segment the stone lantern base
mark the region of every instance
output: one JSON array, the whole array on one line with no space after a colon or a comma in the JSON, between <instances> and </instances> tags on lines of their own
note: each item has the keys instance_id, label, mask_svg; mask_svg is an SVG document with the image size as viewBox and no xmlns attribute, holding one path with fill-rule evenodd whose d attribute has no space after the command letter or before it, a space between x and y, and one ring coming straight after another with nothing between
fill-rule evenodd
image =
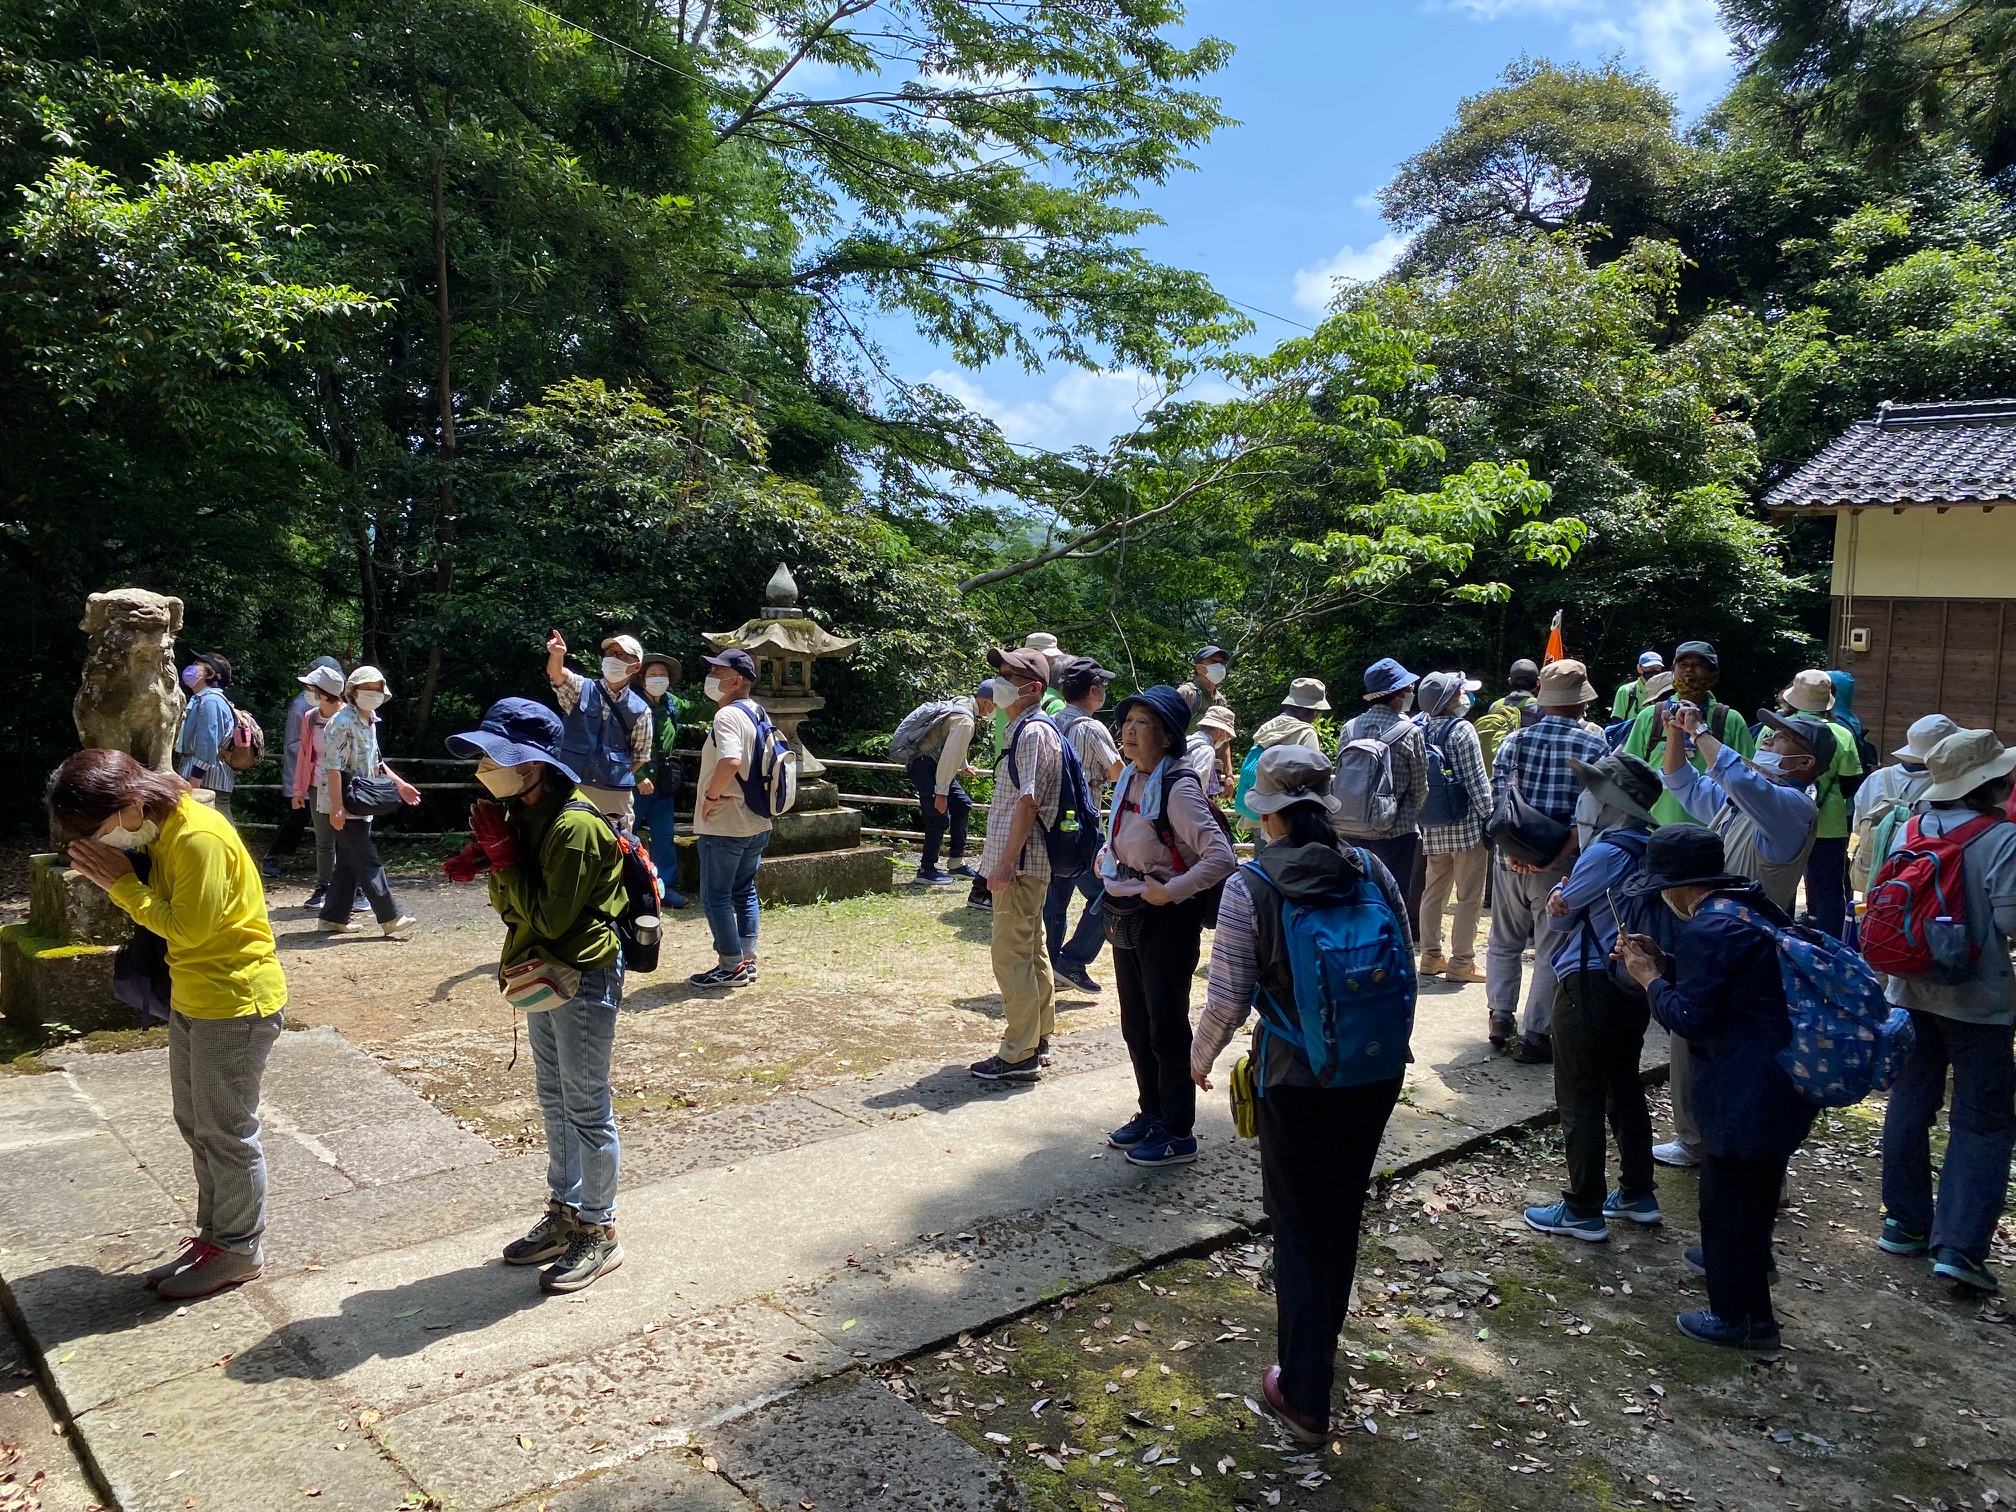
<instances>
[{"instance_id":1,"label":"stone lantern base","mask_svg":"<svg viewBox=\"0 0 2016 1512\"><path fill-rule=\"evenodd\" d=\"M813 903L893 890L894 860L890 848L862 844L860 811L841 806L833 783L823 781L801 782L797 806L774 822L772 835L757 872L756 884L759 900L766 905ZM698 904L699 862L694 836L680 837L678 887Z\"/></svg>"},{"instance_id":2,"label":"stone lantern base","mask_svg":"<svg viewBox=\"0 0 2016 1512\"><path fill-rule=\"evenodd\" d=\"M65 865L60 854L33 855L30 912L26 922L0 927L0 1014L27 1030L60 1025L81 1033L139 1027L136 1010L115 1000L111 992L113 957L133 930L130 921L101 890Z\"/></svg>"}]
</instances>

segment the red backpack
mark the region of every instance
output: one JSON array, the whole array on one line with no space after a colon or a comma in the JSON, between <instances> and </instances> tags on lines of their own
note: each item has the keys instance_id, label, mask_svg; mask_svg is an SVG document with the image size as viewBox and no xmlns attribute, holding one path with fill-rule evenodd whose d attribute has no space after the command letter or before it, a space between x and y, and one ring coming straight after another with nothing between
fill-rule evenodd
<instances>
[{"instance_id":1,"label":"red backpack","mask_svg":"<svg viewBox=\"0 0 2016 1512\"><path fill-rule=\"evenodd\" d=\"M1963 856L1966 845L2003 819L1997 814L1982 814L1944 836L1923 834L1918 816L1907 822L1900 845L1883 861L1871 881L1860 926L1860 943L1863 957L1876 972L1955 985L1972 979L1981 953L1967 932Z\"/></svg>"}]
</instances>

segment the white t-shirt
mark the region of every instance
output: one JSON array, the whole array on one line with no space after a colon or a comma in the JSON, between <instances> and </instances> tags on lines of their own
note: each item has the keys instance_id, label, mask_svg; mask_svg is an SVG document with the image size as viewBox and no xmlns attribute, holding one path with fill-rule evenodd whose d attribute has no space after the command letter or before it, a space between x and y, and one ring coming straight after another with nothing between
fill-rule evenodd
<instances>
[{"instance_id":1,"label":"white t-shirt","mask_svg":"<svg viewBox=\"0 0 2016 1512\"><path fill-rule=\"evenodd\" d=\"M754 720L741 708L732 703L718 707L702 749L695 803L694 824L696 834L740 838L763 833L773 828L771 820L751 812L743 798L740 777L748 772L758 736ZM706 795L711 791L717 763L726 760L741 760L744 764L742 771L726 782L722 800L711 818L706 816Z\"/></svg>"}]
</instances>

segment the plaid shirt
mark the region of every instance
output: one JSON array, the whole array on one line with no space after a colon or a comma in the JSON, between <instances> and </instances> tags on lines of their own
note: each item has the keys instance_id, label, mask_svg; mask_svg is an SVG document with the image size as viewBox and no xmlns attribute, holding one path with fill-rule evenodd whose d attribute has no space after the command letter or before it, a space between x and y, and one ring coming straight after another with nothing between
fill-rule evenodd
<instances>
[{"instance_id":1,"label":"plaid shirt","mask_svg":"<svg viewBox=\"0 0 2016 1512\"><path fill-rule=\"evenodd\" d=\"M1043 830L1056 822L1061 797L1062 739L1051 720L1034 718L1025 713L1009 733L1017 782L1010 776L1010 758L1005 753L995 769L993 797L989 803L987 833L978 869L984 877L992 874L1003 862L1014 814L1023 795L1034 799L1040 824L1034 827L1014 867L1018 874L1049 880L1051 868Z\"/></svg>"},{"instance_id":2,"label":"plaid shirt","mask_svg":"<svg viewBox=\"0 0 2016 1512\"><path fill-rule=\"evenodd\" d=\"M1594 764L1606 754L1609 747L1600 731L1583 721L1549 713L1531 726L1512 732L1501 744L1494 759L1492 785L1493 806L1502 797L1507 782L1515 780L1519 794L1531 806L1564 823L1573 823L1574 807L1582 789L1568 761L1572 758Z\"/></svg>"},{"instance_id":3,"label":"plaid shirt","mask_svg":"<svg viewBox=\"0 0 2016 1512\"><path fill-rule=\"evenodd\" d=\"M1428 743L1443 750L1469 800L1467 816L1454 825L1423 828L1425 854L1432 855L1451 854L1473 849L1482 844L1484 829L1492 806L1493 788L1485 771L1480 740L1473 725L1460 716L1450 715L1433 719L1428 728Z\"/></svg>"}]
</instances>

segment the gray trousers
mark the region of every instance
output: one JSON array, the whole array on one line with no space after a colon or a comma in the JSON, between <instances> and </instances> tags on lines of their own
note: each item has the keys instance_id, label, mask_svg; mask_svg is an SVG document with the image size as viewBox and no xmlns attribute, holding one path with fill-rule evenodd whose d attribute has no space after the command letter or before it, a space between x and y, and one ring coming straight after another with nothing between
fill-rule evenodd
<instances>
[{"instance_id":1,"label":"gray trousers","mask_svg":"<svg viewBox=\"0 0 2016 1512\"><path fill-rule=\"evenodd\" d=\"M267 1169L260 1138L259 1104L262 1079L269 1054L283 1027L284 1013L223 1019L198 1019L171 1011L169 1026L169 1067L174 1119L192 1155L197 1192L197 1235L220 1248L256 1256L266 1221Z\"/></svg>"},{"instance_id":2,"label":"gray trousers","mask_svg":"<svg viewBox=\"0 0 2016 1512\"><path fill-rule=\"evenodd\" d=\"M1702 1152L1701 1132L1692 1111L1692 1080L1691 1049L1687 1041L1678 1034L1670 1035L1669 1068L1669 1086L1672 1102L1675 1139L1693 1158L1700 1159Z\"/></svg>"},{"instance_id":3,"label":"gray trousers","mask_svg":"<svg viewBox=\"0 0 2016 1512\"><path fill-rule=\"evenodd\" d=\"M326 813L317 810L312 813L315 838L316 883L317 889L327 889L333 871L336 848L336 833Z\"/></svg>"},{"instance_id":4,"label":"gray trousers","mask_svg":"<svg viewBox=\"0 0 2016 1512\"><path fill-rule=\"evenodd\" d=\"M1566 868L1542 873L1518 873L1500 858L1495 860L1485 986L1490 1016L1494 1022L1509 1022L1517 1016L1522 1034L1541 1035L1551 1033L1552 1007L1558 984L1550 960L1555 945L1554 930L1544 907L1547 897L1566 875ZM1534 974L1521 1014L1518 1007L1523 971L1522 954L1528 947L1535 951Z\"/></svg>"}]
</instances>

